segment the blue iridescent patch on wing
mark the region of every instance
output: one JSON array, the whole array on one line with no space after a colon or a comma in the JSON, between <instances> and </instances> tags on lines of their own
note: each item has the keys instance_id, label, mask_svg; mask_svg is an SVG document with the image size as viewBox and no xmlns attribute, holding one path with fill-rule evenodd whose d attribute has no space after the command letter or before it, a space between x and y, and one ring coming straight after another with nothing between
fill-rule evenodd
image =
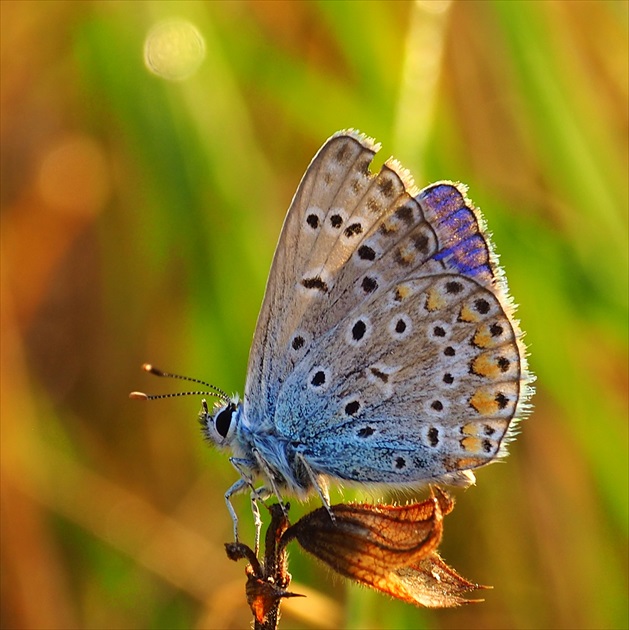
<instances>
[{"instance_id":1,"label":"blue iridescent patch on wing","mask_svg":"<svg viewBox=\"0 0 629 630\"><path fill-rule=\"evenodd\" d=\"M454 271L461 273L485 283L490 283L494 277L494 274L490 260L489 246L475 212L470 206L458 188L452 184L441 183L425 188L417 197L429 221L434 228L438 239L439 247L433 258L442 261Z\"/></svg>"}]
</instances>

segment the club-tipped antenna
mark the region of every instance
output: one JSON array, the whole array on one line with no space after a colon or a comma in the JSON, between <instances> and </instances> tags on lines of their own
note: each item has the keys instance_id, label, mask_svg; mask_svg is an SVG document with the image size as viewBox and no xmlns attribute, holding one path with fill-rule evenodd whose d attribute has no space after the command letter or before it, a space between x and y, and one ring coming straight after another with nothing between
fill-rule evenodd
<instances>
[{"instance_id":1,"label":"club-tipped antenna","mask_svg":"<svg viewBox=\"0 0 629 630\"><path fill-rule=\"evenodd\" d=\"M166 394L147 394L143 392L134 391L129 394L130 399L143 400L152 400L194 395L209 395L217 397L227 404L232 400L226 392L217 387L199 379L171 373L165 372L155 367L152 364L146 363L142 365L142 369L147 372L156 376L161 377L183 380L200 384L210 389L212 391L196 391L178 392Z\"/></svg>"}]
</instances>

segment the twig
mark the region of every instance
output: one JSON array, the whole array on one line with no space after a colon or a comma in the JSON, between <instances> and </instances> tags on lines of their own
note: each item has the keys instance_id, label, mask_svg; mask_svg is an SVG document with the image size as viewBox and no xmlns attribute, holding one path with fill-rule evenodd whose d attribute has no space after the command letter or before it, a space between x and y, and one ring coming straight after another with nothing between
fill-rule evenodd
<instances>
[{"instance_id":1,"label":"twig","mask_svg":"<svg viewBox=\"0 0 629 630\"><path fill-rule=\"evenodd\" d=\"M248 603L254 616L254 630L277 630L279 621L281 600L285 598L303 596L286 590L290 582L291 577L287 569L286 543L281 541L282 536L287 529L289 524L280 504L274 504L269 507L271 515L271 521L265 535L265 553L263 561L259 561L252 549L243 543L225 543L226 551L229 558L236 561L243 558L247 559L249 563L245 570L247 581L245 589Z\"/></svg>"}]
</instances>

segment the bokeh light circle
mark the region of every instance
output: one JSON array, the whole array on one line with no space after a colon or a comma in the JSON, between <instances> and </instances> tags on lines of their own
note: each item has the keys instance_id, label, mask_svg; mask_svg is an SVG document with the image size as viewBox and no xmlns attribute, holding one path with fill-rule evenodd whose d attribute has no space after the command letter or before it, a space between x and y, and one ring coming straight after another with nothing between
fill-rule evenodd
<instances>
[{"instance_id":1,"label":"bokeh light circle","mask_svg":"<svg viewBox=\"0 0 629 630\"><path fill-rule=\"evenodd\" d=\"M166 80L179 81L190 77L199 67L205 56L205 42L199 30L191 23L182 19L170 19L156 24L149 32L144 43L144 59L146 67L154 74Z\"/></svg>"}]
</instances>

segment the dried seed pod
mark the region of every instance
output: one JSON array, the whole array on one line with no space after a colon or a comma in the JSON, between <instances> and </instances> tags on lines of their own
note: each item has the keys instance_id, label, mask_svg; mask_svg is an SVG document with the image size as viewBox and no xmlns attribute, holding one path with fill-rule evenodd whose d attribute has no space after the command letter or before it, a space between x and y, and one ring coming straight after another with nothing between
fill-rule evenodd
<instances>
[{"instance_id":1,"label":"dried seed pod","mask_svg":"<svg viewBox=\"0 0 629 630\"><path fill-rule=\"evenodd\" d=\"M436 552L443 530L443 516L453 509L453 500L440 490L435 488L435 495L423 502L401 506L361 504L341 504L332 506L333 521L325 508L314 510L287 530L282 540L283 544L294 538L306 549L341 575L412 604L429 607L451 607L474 601L460 597L464 593L482 587L465 579L445 563Z\"/></svg>"}]
</instances>

